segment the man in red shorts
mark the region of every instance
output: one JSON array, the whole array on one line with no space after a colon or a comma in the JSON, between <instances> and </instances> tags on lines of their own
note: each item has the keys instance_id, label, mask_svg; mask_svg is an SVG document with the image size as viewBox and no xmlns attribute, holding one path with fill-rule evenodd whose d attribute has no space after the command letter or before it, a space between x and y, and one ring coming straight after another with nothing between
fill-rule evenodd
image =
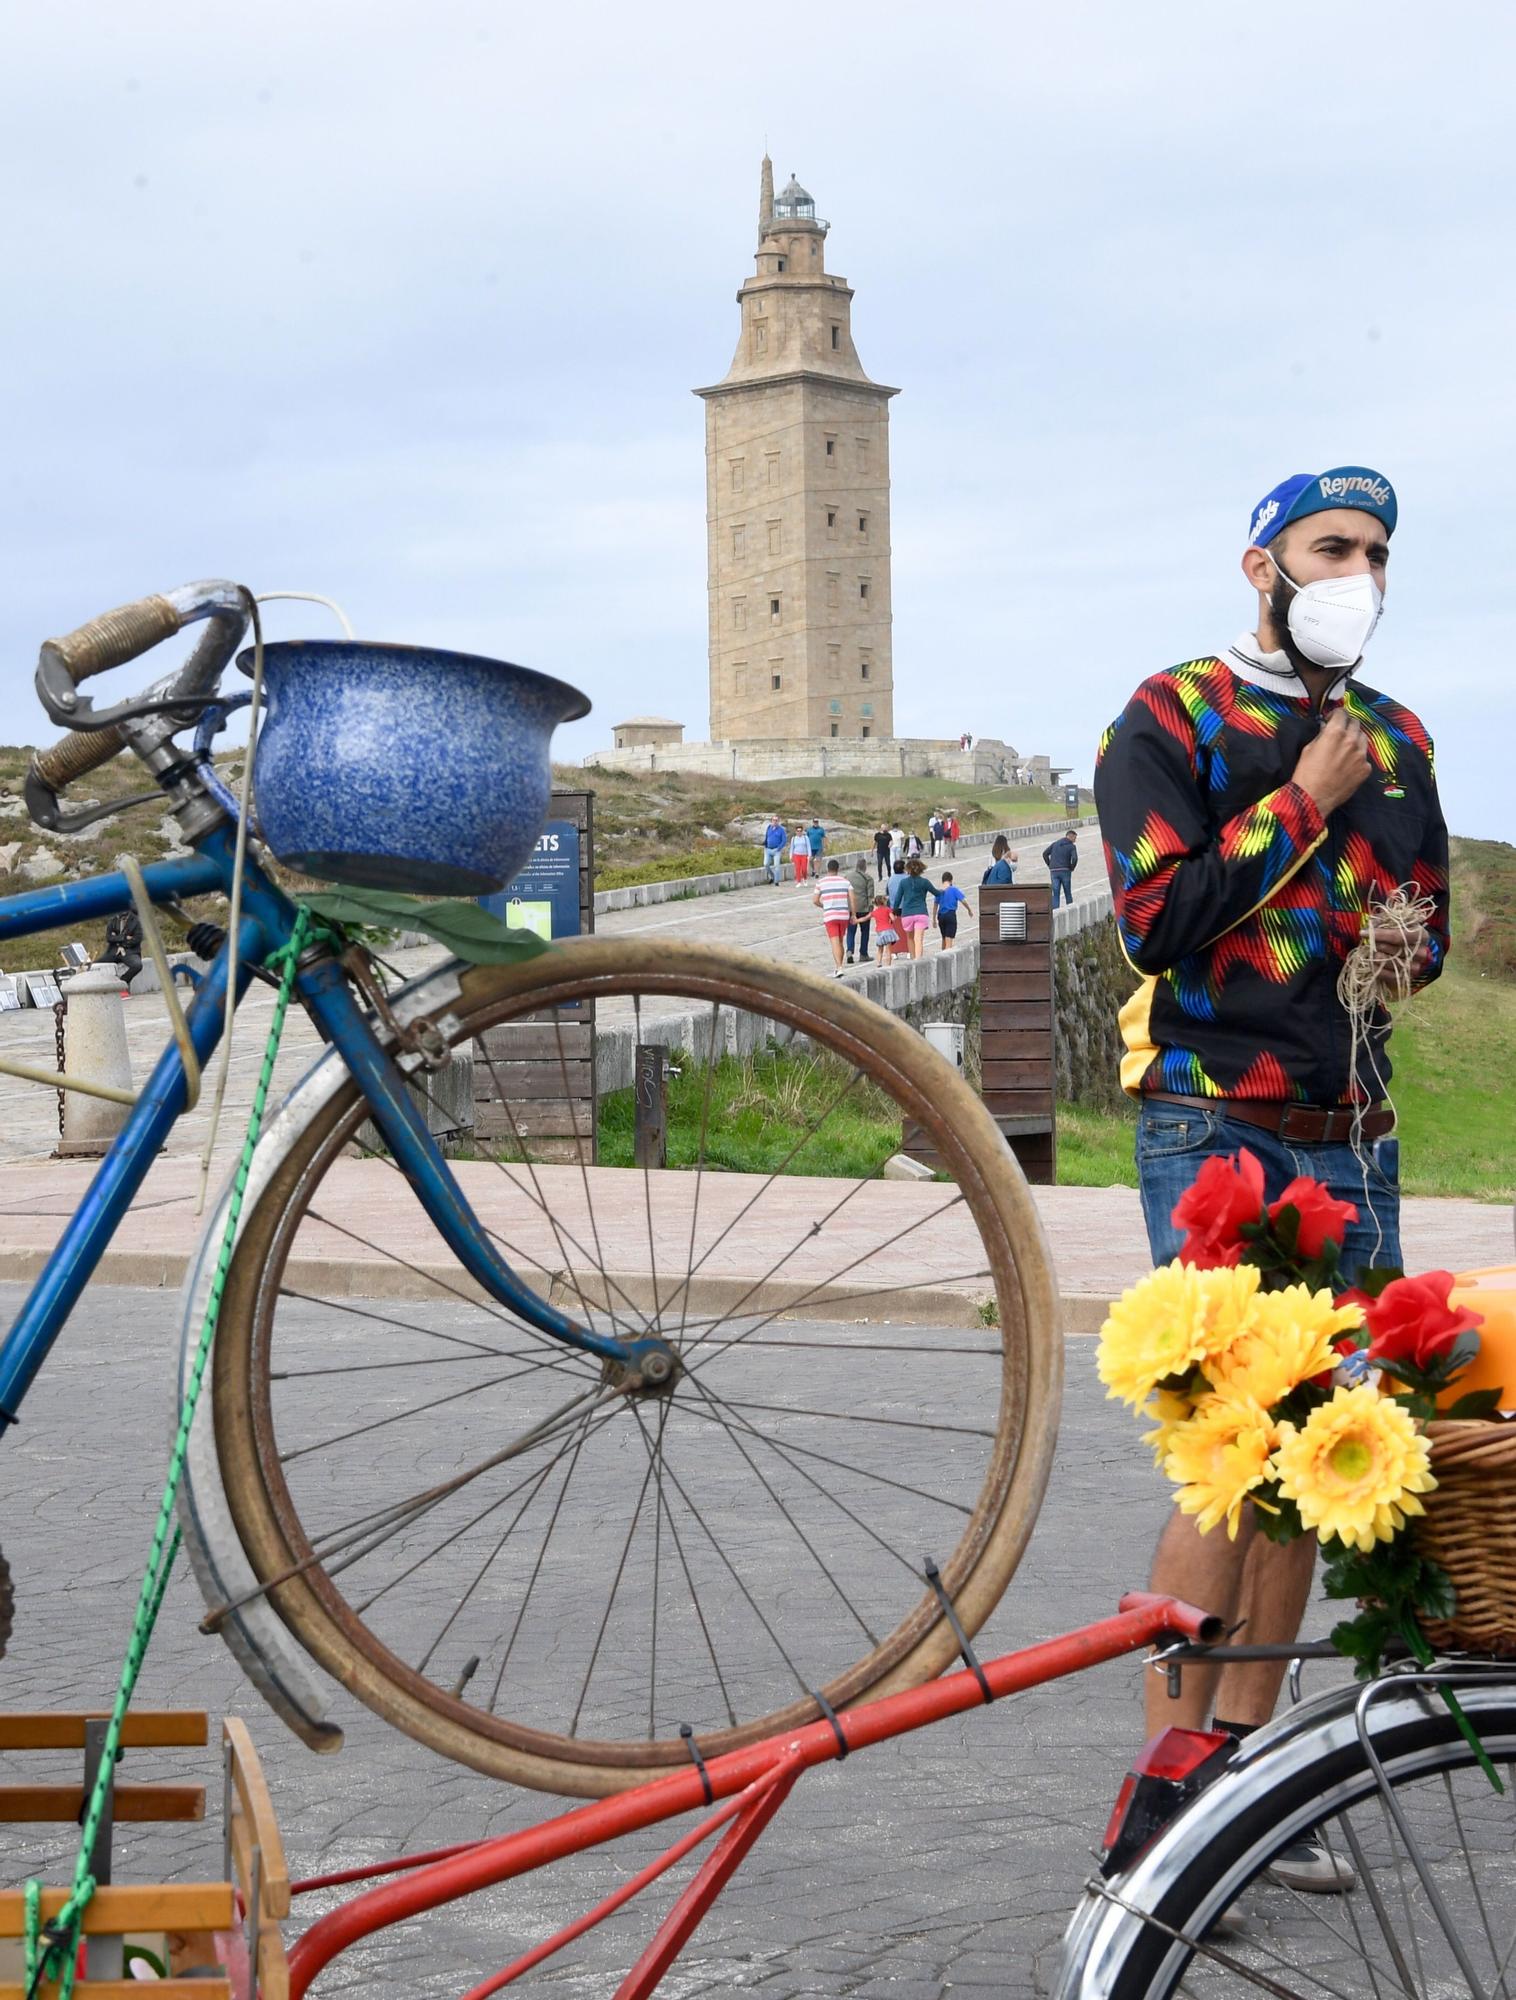
<instances>
[{"instance_id":1,"label":"man in red shorts","mask_svg":"<svg viewBox=\"0 0 1516 2000\"><path fill-rule=\"evenodd\" d=\"M844 941L849 922L856 922L859 913L852 887L840 871L839 861L835 858L827 862L826 869L813 894L813 901L821 910L834 961L834 978L844 977Z\"/></svg>"}]
</instances>

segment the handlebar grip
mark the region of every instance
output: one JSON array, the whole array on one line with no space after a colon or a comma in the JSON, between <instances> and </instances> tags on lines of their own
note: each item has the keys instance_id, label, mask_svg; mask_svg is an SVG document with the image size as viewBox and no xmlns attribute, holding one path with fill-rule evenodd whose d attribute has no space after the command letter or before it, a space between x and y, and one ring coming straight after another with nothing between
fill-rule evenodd
<instances>
[{"instance_id":1,"label":"handlebar grip","mask_svg":"<svg viewBox=\"0 0 1516 2000\"><path fill-rule=\"evenodd\" d=\"M74 684L133 659L181 628L181 614L164 596L154 595L100 615L62 638L45 641L42 648L42 662L60 668ZM74 738L68 738L47 756L65 748ZM98 758L80 768L89 769L104 758Z\"/></svg>"},{"instance_id":2,"label":"handlebar grip","mask_svg":"<svg viewBox=\"0 0 1516 2000\"><path fill-rule=\"evenodd\" d=\"M113 759L126 745L121 729L112 727L97 731L73 731L48 748L34 753L30 769L32 777L53 792L59 792L72 782Z\"/></svg>"}]
</instances>

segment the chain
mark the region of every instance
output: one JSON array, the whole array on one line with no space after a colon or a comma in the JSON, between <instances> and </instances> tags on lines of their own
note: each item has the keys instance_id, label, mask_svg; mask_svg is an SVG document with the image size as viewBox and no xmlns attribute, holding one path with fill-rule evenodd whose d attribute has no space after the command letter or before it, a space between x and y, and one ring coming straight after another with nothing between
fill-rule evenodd
<instances>
[{"instance_id":1,"label":"chain","mask_svg":"<svg viewBox=\"0 0 1516 2000\"><path fill-rule=\"evenodd\" d=\"M67 999L65 995L54 1004L56 1056L57 1071L61 1075L67 1071L66 1052L65 1019L67 1008ZM57 1093L58 1105L58 1124L60 1144L65 1134L65 1107L66 1093L60 1088Z\"/></svg>"}]
</instances>

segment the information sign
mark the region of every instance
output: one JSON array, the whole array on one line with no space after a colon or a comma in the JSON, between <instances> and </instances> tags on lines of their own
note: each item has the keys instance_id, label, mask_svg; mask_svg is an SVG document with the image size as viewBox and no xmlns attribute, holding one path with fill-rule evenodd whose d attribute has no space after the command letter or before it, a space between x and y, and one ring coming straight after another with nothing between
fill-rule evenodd
<instances>
[{"instance_id":1,"label":"information sign","mask_svg":"<svg viewBox=\"0 0 1516 2000\"><path fill-rule=\"evenodd\" d=\"M485 908L512 927L529 930L548 940L578 935L581 927L580 828L570 820L551 819L541 831L533 857L513 881L497 894L479 899Z\"/></svg>"}]
</instances>

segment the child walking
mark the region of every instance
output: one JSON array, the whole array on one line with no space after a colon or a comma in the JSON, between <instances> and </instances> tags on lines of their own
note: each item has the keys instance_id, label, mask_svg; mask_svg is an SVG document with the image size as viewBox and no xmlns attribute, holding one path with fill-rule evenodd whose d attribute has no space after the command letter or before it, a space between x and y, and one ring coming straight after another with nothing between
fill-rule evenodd
<instances>
[{"instance_id":1,"label":"child walking","mask_svg":"<svg viewBox=\"0 0 1516 2000\"><path fill-rule=\"evenodd\" d=\"M892 963L900 940L900 934L886 895L882 892L875 895L872 916L872 935L877 963L887 966Z\"/></svg>"},{"instance_id":2,"label":"child walking","mask_svg":"<svg viewBox=\"0 0 1516 2000\"><path fill-rule=\"evenodd\" d=\"M937 918L941 939L941 947L944 951L955 949L957 932L958 912L960 908L972 919L974 913L963 891L955 886L952 873L944 871L941 877L942 888L937 900Z\"/></svg>"}]
</instances>

